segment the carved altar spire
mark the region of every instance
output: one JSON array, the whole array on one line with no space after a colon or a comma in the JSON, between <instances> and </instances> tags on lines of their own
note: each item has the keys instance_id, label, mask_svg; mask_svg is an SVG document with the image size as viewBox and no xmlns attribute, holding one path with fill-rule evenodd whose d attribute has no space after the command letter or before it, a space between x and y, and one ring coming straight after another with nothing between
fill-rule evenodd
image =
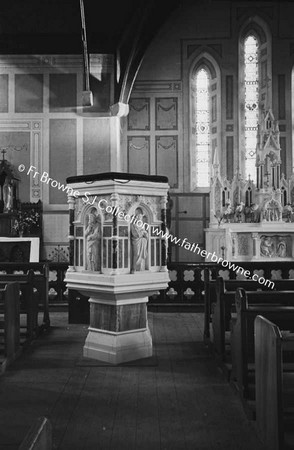
<instances>
[{"instance_id":1,"label":"carved altar spire","mask_svg":"<svg viewBox=\"0 0 294 450\"><path fill-rule=\"evenodd\" d=\"M280 154L281 150L280 145L280 136L278 122L275 118L271 109L265 111L259 127L259 136L256 155L257 179L257 189L267 189L265 190L279 189L280 181L280 171L281 159Z\"/></svg>"}]
</instances>

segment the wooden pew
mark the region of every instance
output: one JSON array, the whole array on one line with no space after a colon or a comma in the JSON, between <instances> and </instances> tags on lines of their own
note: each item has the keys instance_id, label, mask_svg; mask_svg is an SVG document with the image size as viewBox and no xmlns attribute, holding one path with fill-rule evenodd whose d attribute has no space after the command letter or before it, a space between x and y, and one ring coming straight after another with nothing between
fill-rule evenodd
<instances>
[{"instance_id":1,"label":"wooden pew","mask_svg":"<svg viewBox=\"0 0 294 450\"><path fill-rule=\"evenodd\" d=\"M52 442L52 426L49 420L45 417L39 417L29 430L27 434L21 444L18 448L18 450L52 450L53 447Z\"/></svg>"},{"instance_id":2,"label":"wooden pew","mask_svg":"<svg viewBox=\"0 0 294 450\"><path fill-rule=\"evenodd\" d=\"M33 270L29 270L27 274L0 274L0 287L10 283L16 282L19 284L20 290L22 294L22 298L20 304L20 313L23 311L26 315L26 336L28 340L33 339L37 335L39 331L38 326L38 297L34 291L34 279L35 275Z\"/></svg>"},{"instance_id":3,"label":"wooden pew","mask_svg":"<svg viewBox=\"0 0 294 450\"><path fill-rule=\"evenodd\" d=\"M236 292L235 302L236 306L236 319L232 321L231 344L232 363L233 371L232 381L234 382L242 398L254 400L254 388L254 379L254 321L257 316L261 315L274 322L283 330L292 330L294 326L294 306L268 305L256 304L249 304L248 295L243 288L238 288ZM294 298L293 294L288 294L292 298L294 304ZM281 292L277 293L281 301Z\"/></svg>"},{"instance_id":4,"label":"wooden pew","mask_svg":"<svg viewBox=\"0 0 294 450\"><path fill-rule=\"evenodd\" d=\"M290 305L294 303L294 280L277 280L279 281L275 287L279 287L282 290L263 289L265 290L255 289L259 286L257 282L252 280L225 280L221 277L218 277L215 282L215 301L212 305L211 312L211 318L213 333L213 338L212 342L213 348L222 361L226 361L226 332L230 331L230 321L232 316L232 312L235 311L234 300L235 302L235 290L242 287L246 291L250 303L258 303Z\"/></svg>"},{"instance_id":5,"label":"wooden pew","mask_svg":"<svg viewBox=\"0 0 294 450\"><path fill-rule=\"evenodd\" d=\"M218 274L217 269L222 270L216 267L211 268L207 267L204 270L204 342L209 343L211 338L210 333L210 324L212 320L212 305L216 303L217 293L217 282ZM230 279L224 281L224 292L228 292L232 291L235 292L238 287L242 287L247 291L257 291L255 290L272 291L271 286L263 285L249 278L244 280ZM270 280L275 283L274 290L294 290L294 279L288 279ZM253 273L254 263L252 263L252 267L247 268ZM275 266L272 262L272 267L280 267L280 265ZM244 268L248 266L243 261ZM268 262L263 265L268 266ZM236 277L236 272L232 274ZM234 299L230 301L234 304ZM283 267L282 263L281 267Z\"/></svg>"},{"instance_id":6,"label":"wooden pew","mask_svg":"<svg viewBox=\"0 0 294 450\"><path fill-rule=\"evenodd\" d=\"M15 282L7 284L3 289L0 289L0 302L3 309L3 322L1 319L1 330L3 330L3 360L1 357L1 368L3 372L7 365L11 363L18 355L20 351L20 316L19 312L20 304L19 284Z\"/></svg>"},{"instance_id":7,"label":"wooden pew","mask_svg":"<svg viewBox=\"0 0 294 450\"><path fill-rule=\"evenodd\" d=\"M287 448L294 448L294 432L293 428L294 418L294 368L289 368L289 364L285 360L285 356L289 351L294 352L294 334L287 335L281 331L277 325L261 316L256 316L254 327L255 339L255 376L256 380L255 384L256 396L256 423L258 432L262 441L265 445L267 450L281 450ZM292 425L292 433L287 428ZM294 363L294 353L292 353L292 362Z\"/></svg>"},{"instance_id":8,"label":"wooden pew","mask_svg":"<svg viewBox=\"0 0 294 450\"><path fill-rule=\"evenodd\" d=\"M40 263L22 263L18 264L14 263L0 263L0 281L2 275L6 276L7 275L23 275L28 274L29 270L32 270L34 273L33 288L38 292L39 298L40 303L43 310L43 322L41 327L46 329L50 326L49 303L49 299L48 295L49 289L49 268L48 264Z\"/></svg>"}]
</instances>

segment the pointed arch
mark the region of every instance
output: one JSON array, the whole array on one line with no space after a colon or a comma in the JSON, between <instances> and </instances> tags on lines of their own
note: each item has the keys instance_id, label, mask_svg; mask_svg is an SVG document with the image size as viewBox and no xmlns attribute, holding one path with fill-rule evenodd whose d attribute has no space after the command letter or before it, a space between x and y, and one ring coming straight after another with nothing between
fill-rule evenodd
<instances>
[{"instance_id":1,"label":"pointed arch","mask_svg":"<svg viewBox=\"0 0 294 450\"><path fill-rule=\"evenodd\" d=\"M220 94L221 86L221 79L219 66L216 61L209 53L206 52L201 54L192 61L189 80L190 118L190 132L189 136L190 148L190 157L191 191L209 191L210 187L211 169L212 163L216 149L220 146L221 117L221 98Z\"/></svg>"}]
</instances>

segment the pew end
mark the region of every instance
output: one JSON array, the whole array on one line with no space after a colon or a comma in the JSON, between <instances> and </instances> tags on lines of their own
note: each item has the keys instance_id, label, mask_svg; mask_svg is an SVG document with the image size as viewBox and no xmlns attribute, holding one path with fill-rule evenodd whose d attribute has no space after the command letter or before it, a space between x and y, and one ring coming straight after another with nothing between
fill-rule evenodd
<instances>
[{"instance_id":1,"label":"pew end","mask_svg":"<svg viewBox=\"0 0 294 450\"><path fill-rule=\"evenodd\" d=\"M255 345L255 363L256 379L255 383L256 393L256 419L257 429L263 442L268 450L281 450L294 447L294 432L293 428L294 410L294 368L284 362L284 353L294 352L294 341L293 334L283 333L278 326L269 320L259 314L255 319L254 323Z\"/></svg>"}]
</instances>

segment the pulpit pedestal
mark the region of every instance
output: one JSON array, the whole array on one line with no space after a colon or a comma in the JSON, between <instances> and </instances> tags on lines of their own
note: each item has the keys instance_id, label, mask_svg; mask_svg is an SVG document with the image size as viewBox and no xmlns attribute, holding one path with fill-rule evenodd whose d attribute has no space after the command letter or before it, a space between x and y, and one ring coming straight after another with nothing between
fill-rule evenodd
<instances>
[{"instance_id":1,"label":"pulpit pedestal","mask_svg":"<svg viewBox=\"0 0 294 450\"><path fill-rule=\"evenodd\" d=\"M113 364L118 364L152 356L152 339L148 325L147 312L148 297L168 286L169 278L167 268L167 242L163 237L166 230L166 209L168 185L166 177L150 176L135 174L109 173L93 175L72 177L67 180L68 185L72 187L72 192L69 196L70 220L70 264L65 279L67 287L89 297L90 307L90 325L83 351L84 356Z\"/></svg>"}]
</instances>

